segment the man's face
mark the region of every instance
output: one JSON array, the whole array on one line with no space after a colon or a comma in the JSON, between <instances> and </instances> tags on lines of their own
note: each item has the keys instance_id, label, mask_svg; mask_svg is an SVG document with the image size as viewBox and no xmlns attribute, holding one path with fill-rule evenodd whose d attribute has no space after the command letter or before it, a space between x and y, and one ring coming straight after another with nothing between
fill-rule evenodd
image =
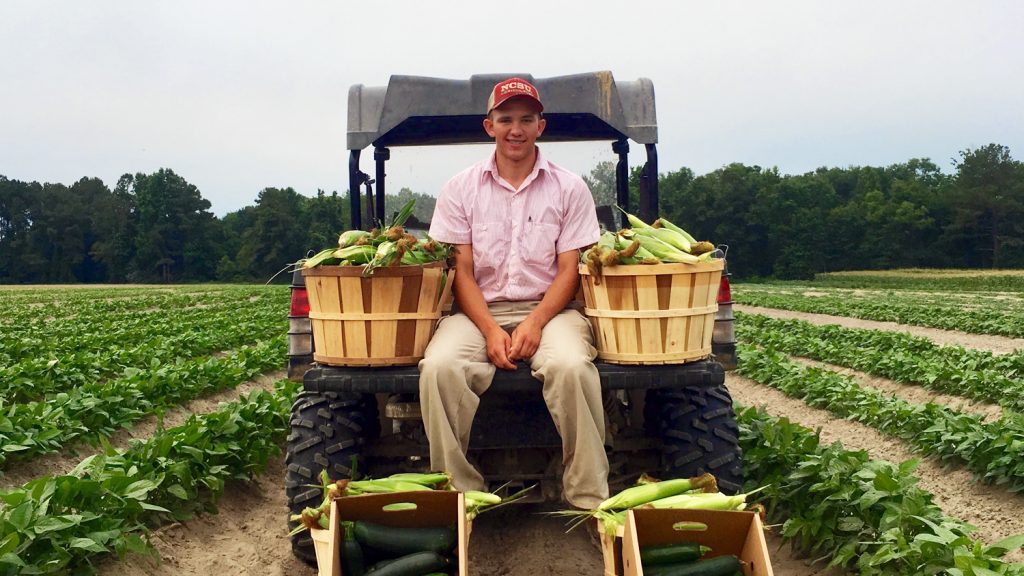
<instances>
[{"instance_id":1,"label":"man's face","mask_svg":"<svg viewBox=\"0 0 1024 576\"><path fill-rule=\"evenodd\" d=\"M489 136L495 138L497 155L509 160L518 161L528 159L533 153L536 140L543 132L546 122L540 115L535 104L525 98L512 98L491 112L484 122L484 127Z\"/></svg>"}]
</instances>

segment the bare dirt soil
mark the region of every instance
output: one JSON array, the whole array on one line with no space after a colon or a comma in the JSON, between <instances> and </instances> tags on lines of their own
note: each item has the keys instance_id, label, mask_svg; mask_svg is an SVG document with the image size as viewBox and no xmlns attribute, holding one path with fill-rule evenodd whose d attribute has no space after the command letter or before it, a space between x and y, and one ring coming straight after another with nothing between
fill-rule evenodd
<instances>
[{"instance_id":1,"label":"bare dirt soil","mask_svg":"<svg viewBox=\"0 0 1024 576\"><path fill-rule=\"evenodd\" d=\"M267 472L250 483L233 483L220 503L220 512L159 529L153 539L164 560L160 563L135 556L124 562L108 561L100 569L104 576L183 575L217 574L314 576L317 571L292 557L285 527L286 508L283 457L276 457ZM474 522L470 548L470 573L506 576L547 574L560 575L602 574L602 557L582 529L566 533L562 520L541 513L556 508L522 504L483 514ZM931 492L944 512L979 527L976 536L988 544L1013 534L1024 533L1024 517L1014 511L1024 508L1024 496L1014 495L1001 488L978 484L964 468L943 468L939 463L923 458L917 470L921 487ZM810 428L820 428L824 442L842 442L846 448L867 450L873 458L899 462L916 457L907 446L861 424L843 420L738 375L729 374L726 385L741 404L762 406L775 415L784 415ZM966 334L880 322L739 306L739 310L785 318L799 318L818 323L832 323L855 327L907 331L942 344L951 344L1003 353L1024 347L1024 340ZM968 410L991 414L997 407L971 404L963 400L848 371L868 384L913 401L947 402ZM838 573L792 555L788 547L776 535L767 535L775 573L780 576L834 575Z\"/></svg>"}]
</instances>

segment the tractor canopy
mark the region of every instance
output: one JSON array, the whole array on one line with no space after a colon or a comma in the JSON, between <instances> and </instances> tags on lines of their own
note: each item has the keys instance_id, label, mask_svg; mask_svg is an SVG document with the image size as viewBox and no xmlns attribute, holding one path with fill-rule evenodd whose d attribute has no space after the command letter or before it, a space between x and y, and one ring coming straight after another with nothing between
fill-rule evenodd
<instances>
[{"instance_id":1,"label":"tractor canopy","mask_svg":"<svg viewBox=\"0 0 1024 576\"><path fill-rule=\"evenodd\" d=\"M488 96L496 83L513 76L524 78L534 84L544 105L548 125L540 141L620 140L629 139L639 144L657 143L657 129L653 85L650 80L616 81L608 71L536 79L530 74L477 74L466 80L456 80L414 76L392 75L386 87L368 87L358 83L349 89L347 144L348 150L360 150L369 146L382 147L488 142L489 138L482 127Z\"/></svg>"},{"instance_id":2,"label":"tractor canopy","mask_svg":"<svg viewBox=\"0 0 1024 576\"><path fill-rule=\"evenodd\" d=\"M547 123L539 142L594 141L612 141L612 151L619 157L616 166L616 204L629 211L628 164L629 139L645 147L647 158L640 177L639 215L651 220L656 217L658 201L657 180L657 127L653 83L644 77L633 81L616 81L610 71L596 72L536 79L530 74L481 74L462 80L400 75L392 75L385 87L352 86L349 91L347 139L349 154L349 191L353 229L363 228L363 222L384 221L384 202L386 186L386 162L390 159L391 147L479 143L492 142L482 126L488 98L496 83L511 77L520 77L532 83L538 90ZM360 169L360 158L362 150L373 145L374 175ZM365 189L365 207L361 197Z\"/></svg>"}]
</instances>

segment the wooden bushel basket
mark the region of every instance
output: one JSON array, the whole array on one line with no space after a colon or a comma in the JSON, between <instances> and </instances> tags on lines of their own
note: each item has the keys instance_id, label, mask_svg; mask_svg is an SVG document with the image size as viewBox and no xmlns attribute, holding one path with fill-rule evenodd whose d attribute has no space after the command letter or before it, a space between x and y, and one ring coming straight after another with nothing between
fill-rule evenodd
<instances>
[{"instance_id":1,"label":"wooden bushel basket","mask_svg":"<svg viewBox=\"0 0 1024 576\"><path fill-rule=\"evenodd\" d=\"M592 325L599 358L609 363L622 364L679 364L702 359L710 355L719 284L725 260L717 259L705 263L689 264L624 265L603 268L599 285L584 264L579 267L586 307L585 312Z\"/></svg>"},{"instance_id":2,"label":"wooden bushel basket","mask_svg":"<svg viewBox=\"0 0 1024 576\"><path fill-rule=\"evenodd\" d=\"M376 269L370 277L362 277L363 266L324 266L303 270L309 300L314 346L313 360L330 365L353 366L381 366L414 365L422 358L443 309L451 298L451 289L455 268L448 270L443 261L425 265L391 266ZM442 289L442 275L447 269L448 277Z\"/></svg>"}]
</instances>

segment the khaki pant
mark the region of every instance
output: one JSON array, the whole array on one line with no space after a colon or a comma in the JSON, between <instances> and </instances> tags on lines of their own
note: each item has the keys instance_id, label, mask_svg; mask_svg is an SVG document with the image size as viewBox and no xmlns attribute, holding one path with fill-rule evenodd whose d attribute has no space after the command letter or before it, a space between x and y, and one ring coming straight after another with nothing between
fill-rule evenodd
<instances>
[{"instance_id":1,"label":"khaki pant","mask_svg":"<svg viewBox=\"0 0 1024 576\"><path fill-rule=\"evenodd\" d=\"M592 361L596 355L589 323L576 309L565 309L544 327L538 351L529 361L532 376L543 382L543 396L563 443L563 489L566 500L577 508L594 508L608 496L608 462L604 447L605 423L599 374ZM485 337L465 314L456 313L441 320L419 365L421 374L419 382L421 410L429 442L432 470L446 470L453 475L455 487L461 490L485 490L484 478L466 459L472 423L480 401L479 397L488 389L497 368L487 358ZM490 313L502 328L510 333L538 304L534 302L496 302L489 305Z\"/></svg>"}]
</instances>

